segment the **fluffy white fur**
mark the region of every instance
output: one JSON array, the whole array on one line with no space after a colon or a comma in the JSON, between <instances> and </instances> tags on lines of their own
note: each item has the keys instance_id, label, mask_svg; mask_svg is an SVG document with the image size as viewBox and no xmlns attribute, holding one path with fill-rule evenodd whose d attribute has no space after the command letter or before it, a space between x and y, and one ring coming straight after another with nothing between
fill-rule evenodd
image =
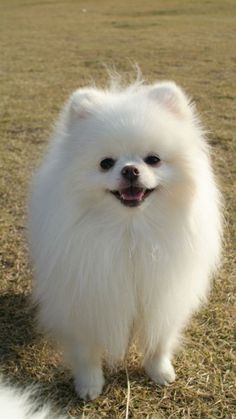
<instances>
[{"instance_id":1,"label":"fluffy white fur","mask_svg":"<svg viewBox=\"0 0 236 419\"><path fill-rule=\"evenodd\" d=\"M76 389L80 397L93 399L101 393L104 382L101 363L104 356L111 364L123 358L128 349L131 340L135 339L144 356L144 366L151 379L163 385L175 380L175 372L170 361L182 330L191 315L207 295L211 278L219 262L221 242L221 223L219 195L210 163L208 146L194 109L182 89L172 82L164 82L148 85L138 82L126 88L112 88L105 90L90 88L79 89L71 96L60 117L48 152L34 180L30 205L30 238L32 258L35 266L35 277L34 298L39 304L40 320L45 329L60 340L64 348L66 358L70 362L75 379ZM120 190L122 183L121 169L130 165L137 167L140 174L139 183L148 189L156 188L139 207L126 207L109 191ZM109 171L102 171L99 162L106 157L112 158L117 162ZM147 164L143 160L150 154L159 156L162 162L154 167Z\"/></svg>"},{"instance_id":2,"label":"fluffy white fur","mask_svg":"<svg viewBox=\"0 0 236 419\"><path fill-rule=\"evenodd\" d=\"M38 409L37 403L33 402L31 398L35 398L35 389L28 389L24 391L19 390L8 385L0 381L0 417L4 419L65 419L65 417L56 413L52 411L51 407L48 404Z\"/></svg>"}]
</instances>

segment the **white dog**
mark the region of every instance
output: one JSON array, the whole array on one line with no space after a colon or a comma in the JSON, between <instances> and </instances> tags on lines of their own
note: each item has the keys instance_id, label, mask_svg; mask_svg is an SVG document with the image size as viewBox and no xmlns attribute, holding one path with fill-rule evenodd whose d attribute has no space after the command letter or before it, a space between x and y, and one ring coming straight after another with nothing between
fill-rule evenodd
<instances>
[{"instance_id":1,"label":"white dog","mask_svg":"<svg viewBox=\"0 0 236 419\"><path fill-rule=\"evenodd\" d=\"M135 340L143 355L144 368L149 376L160 385L174 382L175 374L171 359L182 330L191 315L207 295L211 278L219 263L221 243L220 199L209 159L209 149L194 109L183 91L174 82L163 82L150 85L137 82L126 88L112 87L108 89L84 88L78 90L71 96L60 117L48 153L34 180L30 208L30 239L36 279L34 296L39 305L40 320L45 329L63 344L66 359L70 362L75 379L76 391L81 398L94 399L101 393L104 383L102 364L104 358L112 363L123 358L131 341Z\"/></svg>"}]
</instances>

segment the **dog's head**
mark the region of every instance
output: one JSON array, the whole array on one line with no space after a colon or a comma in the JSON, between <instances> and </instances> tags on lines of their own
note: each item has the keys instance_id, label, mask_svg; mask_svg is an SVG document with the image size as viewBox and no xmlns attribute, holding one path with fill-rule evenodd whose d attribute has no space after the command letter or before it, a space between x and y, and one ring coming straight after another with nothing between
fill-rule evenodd
<instances>
[{"instance_id":1,"label":"dog's head","mask_svg":"<svg viewBox=\"0 0 236 419\"><path fill-rule=\"evenodd\" d=\"M63 117L67 138L65 144L66 153L71 162L70 178L80 198L94 206L99 205L104 202L107 206L116 206L126 211L136 211L140 208L146 208L152 205L158 205L165 200L171 199L177 202L183 201L194 192L194 185L198 170L197 165L198 157L202 147L201 134L194 113L193 108L183 91L174 82L162 82L149 86L141 85L135 85L119 91L91 89L79 89L73 94L68 103Z\"/></svg>"}]
</instances>

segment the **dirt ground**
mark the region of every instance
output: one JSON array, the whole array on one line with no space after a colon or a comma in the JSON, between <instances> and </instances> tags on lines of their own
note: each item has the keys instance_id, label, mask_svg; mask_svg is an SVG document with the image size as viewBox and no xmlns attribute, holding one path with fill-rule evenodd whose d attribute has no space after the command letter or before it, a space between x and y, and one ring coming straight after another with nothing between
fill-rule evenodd
<instances>
[{"instance_id":1,"label":"dirt ground","mask_svg":"<svg viewBox=\"0 0 236 419\"><path fill-rule=\"evenodd\" d=\"M137 355L132 351L126 363L130 382L129 418L233 418L236 411L234 404L235 395L233 365L235 361L233 350L235 341L233 336L235 312L233 306L234 277L235 273L233 235L235 231L235 202L233 194L233 182L235 178L236 86L236 4L234 0L149 0L143 1L67 0L0 0L0 110L1 114L0 137L0 241L1 275L0 284L0 367L5 376L22 386L31 383L39 383L43 398L52 401L72 417L105 418L125 418L127 403L127 376L123 366L112 372L107 371L107 383L103 395L92 403L81 402L76 396L70 372L61 363L60 355L35 329L34 312L29 305L32 276L28 261L25 228L27 194L32 173L45 150L52 125L63 103L75 88L90 84L93 79L102 86L107 78L104 64L115 68L123 74L130 74L134 63L138 62L147 81L172 79L184 87L195 100L203 121L209 132L209 140L213 148L213 162L225 200L225 250L222 269L215 280L209 303L192 321L186 333L184 347L175 359L177 381L167 388L161 388L150 381L139 367Z\"/></svg>"}]
</instances>

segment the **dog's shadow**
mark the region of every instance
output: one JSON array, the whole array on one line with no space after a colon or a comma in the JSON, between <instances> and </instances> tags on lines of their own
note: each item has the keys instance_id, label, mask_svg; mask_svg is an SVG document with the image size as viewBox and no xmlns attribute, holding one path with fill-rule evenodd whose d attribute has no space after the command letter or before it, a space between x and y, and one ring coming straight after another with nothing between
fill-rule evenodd
<instances>
[{"instance_id":1,"label":"dog's shadow","mask_svg":"<svg viewBox=\"0 0 236 419\"><path fill-rule=\"evenodd\" d=\"M29 297L22 294L4 294L0 296L0 363L3 364L16 361L16 364L19 356L17 348L25 346L32 342L36 337L36 333L33 326L34 310L29 303Z\"/></svg>"},{"instance_id":2,"label":"dog's shadow","mask_svg":"<svg viewBox=\"0 0 236 419\"><path fill-rule=\"evenodd\" d=\"M1 377L3 374L3 379L20 387L30 386L36 384L41 397L46 401L50 399L59 407L65 408L66 402L72 406L83 406L84 402L79 400L75 393L73 386L73 381L71 375L62 364L57 365L54 359L56 357L55 353L37 330L35 318L36 316L35 309L32 305L29 296L22 294L7 294L0 295L0 357ZM47 354L44 357L44 350L45 346Z\"/></svg>"}]
</instances>

